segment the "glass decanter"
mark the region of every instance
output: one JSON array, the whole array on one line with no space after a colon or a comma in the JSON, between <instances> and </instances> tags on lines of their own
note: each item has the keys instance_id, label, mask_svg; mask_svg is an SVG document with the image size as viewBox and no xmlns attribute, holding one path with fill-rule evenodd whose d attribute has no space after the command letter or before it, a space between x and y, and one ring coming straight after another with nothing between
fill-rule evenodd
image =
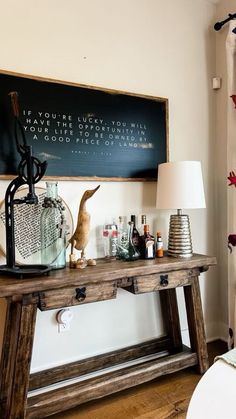
<instances>
[{"instance_id":1,"label":"glass decanter","mask_svg":"<svg viewBox=\"0 0 236 419\"><path fill-rule=\"evenodd\" d=\"M140 258L140 254L139 252L133 243L132 239L133 233L134 222L129 222L128 237L128 241L118 245L118 254L119 258L125 261L134 261Z\"/></svg>"}]
</instances>

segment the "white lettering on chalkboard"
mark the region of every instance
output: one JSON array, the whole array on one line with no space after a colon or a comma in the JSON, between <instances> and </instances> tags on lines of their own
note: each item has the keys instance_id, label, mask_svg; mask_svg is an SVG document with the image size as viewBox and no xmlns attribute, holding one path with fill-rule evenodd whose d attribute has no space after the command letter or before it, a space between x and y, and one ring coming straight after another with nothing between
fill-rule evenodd
<instances>
[{"instance_id":1,"label":"white lettering on chalkboard","mask_svg":"<svg viewBox=\"0 0 236 419\"><path fill-rule=\"evenodd\" d=\"M78 153L82 154L99 153L104 156L104 147L111 149L108 154L114 153L119 148L129 148L143 150L156 148L155 144L152 140L146 124L141 121L131 120L125 120L125 115L123 121L120 117L117 121L114 117L110 120L99 117L93 114L81 115L74 115L63 112L34 111L31 109L24 109L22 113L23 115L23 126L25 131L28 135L32 135L32 139L36 141L40 139L48 143L55 144L70 144L70 149L71 153ZM91 146L96 147L92 149Z\"/></svg>"}]
</instances>

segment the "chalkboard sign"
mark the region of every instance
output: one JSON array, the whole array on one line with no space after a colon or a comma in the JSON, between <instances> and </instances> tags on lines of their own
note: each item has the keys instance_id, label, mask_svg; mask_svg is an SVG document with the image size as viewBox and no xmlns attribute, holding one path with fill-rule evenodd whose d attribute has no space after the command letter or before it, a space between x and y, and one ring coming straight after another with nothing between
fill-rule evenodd
<instances>
[{"instance_id":1,"label":"chalkboard sign","mask_svg":"<svg viewBox=\"0 0 236 419\"><path fill-rule=\"evenodd\" d=\"M17 91L19 95L20 117L28 145L32 145L33 155L41 161L47 160L48 164L46 177L74 178L113 180L155 180L157 175L157 165L168 160L168 142L167 137L168 103L166 99L95 88L51 80L1 72L0 77L0 179L16 175L20 158L16 150L13 125L13 118L9 96L9 92Z\"/></svg>"}]
</instances>

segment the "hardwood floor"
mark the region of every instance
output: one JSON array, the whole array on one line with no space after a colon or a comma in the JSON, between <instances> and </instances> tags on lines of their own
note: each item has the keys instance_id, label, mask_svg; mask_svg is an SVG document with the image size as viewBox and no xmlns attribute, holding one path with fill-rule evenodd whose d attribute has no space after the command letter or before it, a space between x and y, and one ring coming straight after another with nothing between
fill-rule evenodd
<instances>
[{"instance_id":1,"label":"hardwood floor","mask_svg":"<svg viewBox=\"0 0 236 419\"><path fill-rule=\"evenodd\" d=\"M195 372L193 368L191 368L159 378L153 381L107 397L81 405L74 409L52 416L51 419L170 419L172 418L185 419L188 406L191 396L201 376ZM220 341L216 341L208 344L210 364L212 364L214 357L227 351L226 343Z\"/></svg>"}]
</instances>

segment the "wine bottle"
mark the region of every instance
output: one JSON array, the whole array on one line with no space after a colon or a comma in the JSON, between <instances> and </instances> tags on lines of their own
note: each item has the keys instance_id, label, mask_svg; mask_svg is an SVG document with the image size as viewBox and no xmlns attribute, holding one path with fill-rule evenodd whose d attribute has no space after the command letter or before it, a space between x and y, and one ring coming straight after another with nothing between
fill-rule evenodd
<instances>
[{"instance_id":1,"label":"wine bottle","mask_svg":"<svg viewBox=\"0 0 236 419\"><path fill-rule=\"evenodd\" d=\"M140 248L141 258L146 259L154 259L155 257L155 240L154 236L150 234L149 227L149 225L145 224L144 227L144 234L141 238L141 244Z\"/></svg>"},{"instance_id":2,"label":"wine bottle","mask_svg":"<svg viewBox=\"0 0 236 419\"><path fill-rule=\"evenodd\" d=\"M140 235L136 227L136 222L135 224L136 219L135 215L131 215L131 221L133 224L132 235L131 239L132 241L134 246L138 249L140 241Z\"/></svg>"}]
</instances>

